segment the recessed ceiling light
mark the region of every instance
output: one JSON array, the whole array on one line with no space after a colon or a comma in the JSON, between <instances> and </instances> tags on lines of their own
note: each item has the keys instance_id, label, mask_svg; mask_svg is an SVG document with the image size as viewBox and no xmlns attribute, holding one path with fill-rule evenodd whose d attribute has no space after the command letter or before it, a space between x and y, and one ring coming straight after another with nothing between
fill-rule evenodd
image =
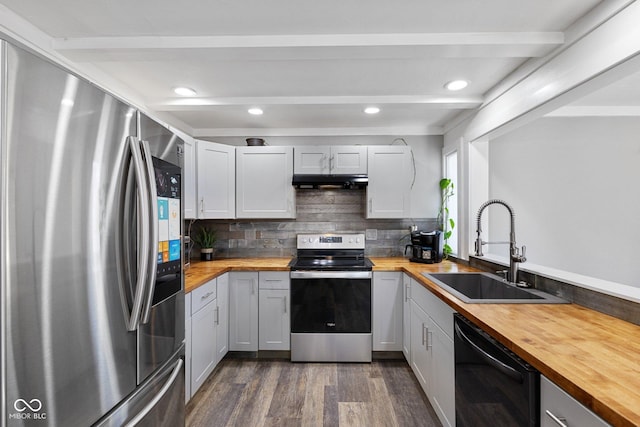
<instances>
[{"instance_id":1,"label":"recessed ceiling light","mask_svg":"<svg viewBox=\"0 0 640 427\"><path fill-rule=\"evenodd\" d=\"M455 80L449 82L445 84L445 88L451 91L455 91L463 89L468 86L468 82L465 80Z\"/></svg>"},{"instance_id":2,"label":"recessed ceiling light","mask_svg":"<svg viewBox=\"0 0 640 427\"><path fill-rule=\"evenodd\" d=\"M256 115L261 115L263 114L263 110L261 108L253 107L255 108L251 108L248 110L249 114Z\"/></svg>"},{"instance_id":3,"label":"recessed ceiling light","mask_svg":"<svg viewBox=\"0 0 640 427\"><path fill-rule=\"evenodd\" d=\"M186 87L175 87L174 89L174 93L181 96L194 96L197 94L196 91L190 88Z\"/></svg>"},{"instance_id":4,"label":"recessed ceiling light","mask_svg":"<svg viewBox=\"0 0 640 427\"><path fill-rule=\"evenodd\" d=\"M376 114L380 112L380 108L376 107L368 107L364 109L364 112L367 114Z\"/></svg>"}]
</instances>

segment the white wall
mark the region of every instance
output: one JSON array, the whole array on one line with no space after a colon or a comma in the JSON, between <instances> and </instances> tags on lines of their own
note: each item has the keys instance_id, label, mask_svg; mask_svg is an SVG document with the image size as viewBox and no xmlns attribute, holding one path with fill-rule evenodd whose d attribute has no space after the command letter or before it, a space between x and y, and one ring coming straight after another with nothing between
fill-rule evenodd
<instances>
[{"instance_id":1,"label":"white wall","mask_svg":"<svg viewBox=\"0 0 640 427\"><path fill-rule=\"evenodd\" d=\"M411 218L435 218L438 212L440 199L439 181L442 176L442 158L443 136L439 135L426 136L327 136L265 137L266 144L275 146L284 145L378 145L404 144L399 138L412 147L416 169L416 178L411 193ZM232 145L246 145L245 139L240 137L207 137L202 139Z\"/></svg>"},{"instance_id":2,"label":"white wall","mask_svg":"<svg viewBox=\"0 0 640 427\"><path fill-rule=\"evenodd\" d=\"M543 118L489 142L489 197L507 200L516 212L516 229L518 244L527 246L528 262L640 288L640 262L635 261L640 235L640 194L637 187L640 182L640 122L639 118L611 117L565 118ZM508 215L500 206L492 206L489 225L489 240L505 240L508 236ZM507 246L494 246L484 251L507 256Z\"/></svg>"}]
</instances>

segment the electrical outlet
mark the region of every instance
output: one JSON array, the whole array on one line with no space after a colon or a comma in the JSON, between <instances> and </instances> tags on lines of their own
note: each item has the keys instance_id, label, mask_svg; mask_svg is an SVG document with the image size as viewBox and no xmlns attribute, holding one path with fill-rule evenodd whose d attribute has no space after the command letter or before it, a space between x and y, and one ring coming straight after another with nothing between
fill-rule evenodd
<instances>
[{"instance_id":1,"label":"electrical outlet","mask_svg":"<svg viewBox=\"0 0 640 427\"><path fill-rule=\"evenodd\" d=\"M377 240L378 229L366 229L365 234L366 241L367 240Z\"/></svg>"}]
</instances>

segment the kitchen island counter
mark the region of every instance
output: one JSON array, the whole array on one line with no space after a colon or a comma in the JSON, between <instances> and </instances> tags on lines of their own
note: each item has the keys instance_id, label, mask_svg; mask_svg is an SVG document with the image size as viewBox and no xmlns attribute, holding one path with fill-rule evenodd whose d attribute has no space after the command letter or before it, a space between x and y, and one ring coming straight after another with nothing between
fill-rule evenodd
<instances>
[{"instance_id":1,"label":"kitchen island counter","mask_svg":"<svg viewBox=\"0 0 640 427\"><path fill-rule=\"evenodd\" d=\"M374 271L396 271L408 274L454 309L477 324L508 348L531 364L544 375L609 423L618 426L640 426L640 326L598 312L575 304L466 304L424 277L422 273L473 271L477 270L467 266L448 261L436 264L411 263L405 258L372 257ZM187 292L227 271L262 271L266 270L287 271L290 258L246 258L193 263L186 274L185 287Z\"/></svg>"}]
</instances>

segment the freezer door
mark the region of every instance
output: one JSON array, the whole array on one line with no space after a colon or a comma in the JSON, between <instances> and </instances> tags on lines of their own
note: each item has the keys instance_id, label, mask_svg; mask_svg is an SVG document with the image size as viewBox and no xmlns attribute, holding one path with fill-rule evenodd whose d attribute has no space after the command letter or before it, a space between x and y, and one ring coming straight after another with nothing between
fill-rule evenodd
<instances>
[{"instance_id":1,"label":"freezer door","mask_svg":"<svg viewBox=\"0 0 640 427\"><path fill-rule=\"evenodd\" d=\"M7 45L4 100L6 108L2 145L3 160L2 177L2 286L5 292L3 334L5 342L5 395L2 411L8 426L49 425L92 425L136 388L136 333L127 331L124 306L128 298L122 294L122 242L120 238L128 167L127 137L136 133L136 111L93 86L29 53Z\"/></svg>"},{"instance_id":2,"label":"freezer door","mask_svg":"<svg viewBox=\"0 0 640 427\"><path fill-rule=\"evenodd\" d=\"M93 427L131 427L135 426L142 427L177 427L184 426L185 420L184 388L185 384L184 347L183 345L164 365L151 376L128 398L98 423Z\"/></svg>"}]
</instances>

